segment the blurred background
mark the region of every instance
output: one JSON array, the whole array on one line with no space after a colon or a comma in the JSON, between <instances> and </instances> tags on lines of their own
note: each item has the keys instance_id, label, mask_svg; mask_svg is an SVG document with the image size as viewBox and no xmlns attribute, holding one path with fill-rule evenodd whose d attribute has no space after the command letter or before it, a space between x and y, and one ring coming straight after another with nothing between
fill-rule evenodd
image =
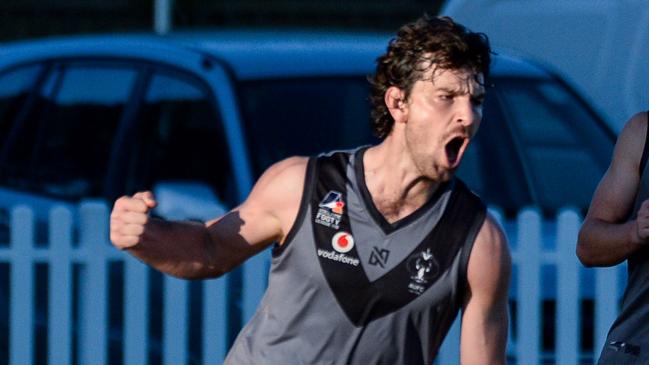
<instances>
[{"instance_id":1,"label":"blurred background","mask_svg":"<svg viewBox=\"0 0 649 365\"><path fill-rule=\"evenodd\" d=\"M272 163L292 155L306 155L378 142L369 131L368 77L395 30L425 13L449 15L469 28L489 34L495 53L481 128L457 174L486 201L506 232L513 252L514 268L510 294L509 364L592 365L616 314L626 279L624 265L605 269L585 269L574 256L576 235L596 185L608 166L617 134L628 117L648 107L649 11L642 1L569 0L558 2L534 0L287 1L238 0L72 1L1 0L0 5L0 364L219 364L243 324L253 315L266 286L270 255L268 249L222 279L190 282L163 276L109 246L107 216L115 197L151 188L160 202L154 214L167 219L207 220L242 202L256 178ZM436 363L442 365L458 364L458 329L454 325Z\"/></svg>"},{"instance_id":2,"label":"blurred background","mask_svg":"<svg viewBox=\"0 0 649 365\"><path fill-rule=\"evenodd\" d=\"M393 31L403 24L416 18L424 12L437 13L444 1L418 0L401 1L371 0L342 1L338 0L277 0L269 1L259 0L217 1L205 0L173 0L167 2L171 4L171 19L174 29L185 29L227 27L302 27L332 29L357 29ZM0 4L0 39L9 40L66 34L144 31L153 29L155 1L56 0L52 1L26 0L3 0ZM165 1L159 1L161 7Z\"/></svg>"}]
</instances>

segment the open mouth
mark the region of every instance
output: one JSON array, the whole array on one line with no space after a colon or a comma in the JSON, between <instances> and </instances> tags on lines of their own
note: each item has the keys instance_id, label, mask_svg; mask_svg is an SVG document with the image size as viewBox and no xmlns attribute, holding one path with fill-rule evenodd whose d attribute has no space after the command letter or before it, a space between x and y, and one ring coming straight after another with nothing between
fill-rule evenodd
<instances>
[{"instance_id":1,"label":"open mouth","mask_svg":"<svg viewBox=\"0 0 649 365\"><path fill-rule=\"evenodd\" d=\"M467 139L461 136L457 136L453 138L446 144L445 149L448 161L451 168L457 167L459 164L461 158L461 154L464 146Z\"/></svg>"}]
</instances>

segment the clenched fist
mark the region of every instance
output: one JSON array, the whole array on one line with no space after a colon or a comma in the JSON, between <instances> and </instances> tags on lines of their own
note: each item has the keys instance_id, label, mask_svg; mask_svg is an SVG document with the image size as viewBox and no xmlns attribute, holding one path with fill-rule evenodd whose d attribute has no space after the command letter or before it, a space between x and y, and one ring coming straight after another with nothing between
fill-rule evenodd
<instances>
[{"instance_id":1,"label":"clenched fist","mask_svg":"<svg viewBox=\"0 0 649 365\"><path fill-rule=\"evenodd\" d=\"M116 200L110 218L110 238L114 246L120 249L126 249L134 246L140 243L146 225L149 219L149 212L157 205L153 195L150 191L145 191L136 193L132 197L124 196Z\"/></svg>"}]
</instances>

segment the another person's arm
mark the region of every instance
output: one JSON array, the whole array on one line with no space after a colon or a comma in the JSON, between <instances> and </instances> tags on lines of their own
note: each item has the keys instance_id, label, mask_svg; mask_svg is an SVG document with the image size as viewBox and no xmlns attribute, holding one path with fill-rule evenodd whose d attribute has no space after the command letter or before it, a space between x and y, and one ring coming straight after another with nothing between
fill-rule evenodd
<instances>
[{"instance_id":1,"label":"another person's arm","mask_svg":"<svg viewBox=\"0 0 649 365\"><path fill-rule=\"evenodd\" d=\"M638 113L629 120L621 132L615 147L611 163L595 192L586 217L580 230L576 252L579 259L585 266L610 266L618 264L626 259L646 242L649 236L649 201L643 202L637 214L637 219L626 222L624 221L633 207L639 185L640 177L639 167L647 131L647 121L645 113Z\"/></svg>"},{"instance_id":2,"label":"another person's arm","mask_svg":"<svg viewBox=\"0 0 649 365\"><path fill-rule=\"evenodd\" d=\"M229 271L251 256L261 251L273 242L282 241L296 218L303 189L307 158L292 158L276 164L269 168L255 185L245 202L223 216L205 223L187 222L173 222L151 218L148 213L155 205L154 196L149 192L140 192L131 197L122 197L116 201L111 215L110 234L114 246L126 250L143 261L161 271L177 277L194 279L219 276Z\"/></svg>"},{"instance_id":3,"label":"another person's arm","mask_svg":"<svg viewBox=\"0 0 649 365\"><path fill-rule=\"evenodd\" d=\"M461 363L475 365L504 365L506 361L506 350L508 327L508 293L511 270L511 259L507 241L501 229L489 214L477 236L469 260L467 274L468 286L462 315L461 338Z\"/></svg>"}]
</instances>

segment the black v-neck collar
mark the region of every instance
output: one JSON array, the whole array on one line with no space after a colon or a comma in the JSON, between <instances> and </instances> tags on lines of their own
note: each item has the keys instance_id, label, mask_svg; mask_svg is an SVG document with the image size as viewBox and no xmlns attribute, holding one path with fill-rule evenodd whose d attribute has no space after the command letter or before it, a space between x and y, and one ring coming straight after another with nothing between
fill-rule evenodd
<instances>
[{"instance_id":1,"label":"black v-neck collar","mask_svg":"<svg viewBox=\"0 0 649 365\"><path fill-rule=\"evenodd\" d=\"M359 149L354 156L354 165L356 181L362 199L368 211L375 222L382 230L384 234L389 234L411 223L416 220L422 215L439 200L443 192L446 191L449 185L447 182L441 183L431 198L424 204L416 210L407 216L393 223L388 222L375 205L371 195L367 187L365 178L363 158L365 153L370 146Z\"/></svg>"},{"instance_id":2,"label":"black v-neck collar","mask_svg":"<svg viewBox=\"0 0 649 365\"><path fill-rule=\"evenodd\" d=\"M314 173L315 181L310 199L312 228L316 254L326 280L342 310L355 326L362 326L373 320L400 309L420 296L446 275L464 246L470 251L473 240L485 217L486 209L478 197L472 194L460 180L454 184L447 206L438 223L418 244L411 254L378 279L370 281L365 272L356 246L368 242L355 242L348 211L346 169L350 156L343 152L317 159ZM458 286L461 290L457 292L458 298L463 293L464 285L463 273L465 264L461 264Z\"/></svg>"}]
</instances>

